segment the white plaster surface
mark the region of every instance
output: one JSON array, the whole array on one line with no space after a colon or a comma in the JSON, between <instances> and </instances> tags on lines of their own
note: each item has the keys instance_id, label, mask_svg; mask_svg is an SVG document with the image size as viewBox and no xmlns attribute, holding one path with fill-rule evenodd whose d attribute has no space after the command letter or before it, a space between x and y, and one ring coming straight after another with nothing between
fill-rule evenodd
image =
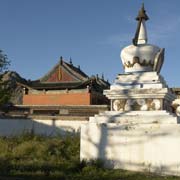
<instances>
[{"instance_id":1,"label":"white plaster surface","mask_svg":"<svg viewBox=\"0 0 180 180\"><path fill-rule=\"evenodd\" d=\"M180 106L180 99L175 99L173 103L175 104L179 104Z\"/></svg>"},{"instance_id":2,"label":"white plaster surface","mask_svg":"<svg viewBox=\"0 0 180 180\"><path fill-rule=\"evenodd\" d=\"M137 45L135 45L133 44L128 46L123 49L122 50L120 54L121 59L124 66L124 69L126 73L138 72L151 71L157 71L159 72L163 63L162 59L156 58L159 57L164 57L158 53L162 51L163 50L158 47L154 45L148 44L147 43L147 32L146 27L145 20L142 20L139 31L137 41ZM136 56L139 60L139 62L136 62L134 59ZM157 62L160 65L157 69ZM146 66L144 63L142 62L146 62ZM153 66L155 65L156 67Z\"/></svg>"},{"instance_id":3,"label":"white plaster surface","mask_svg":"<svg viewBox=\"0 0 180 180\"><path fill-rule=\"evenodd\" d=\"M163 79L164 81L164 78L156 72L137 72L135 73L136 72L129 74L121 74L117 76L117 80L119 80L121 82L126 82L126 83L135 81L144 82L148 82L146 81L151 82L149 81L153 82L160 81Z\"/></svg>"},{"instance_id":4,"label":"white plaster surface","mask_svg":"<svg viewBox=\"0 0 180 180\"><path fill-rule=\"evenodd\" d=\"M145 124L149 123L168 124L172 124L172 123L176 124L178 123L178 119L175 115L168 112L164 110L160 110L162 111L132 111L128 112L112 111L107 111L98 115L93 116L95 117L90 117L89 122L101 124L102 123L108 123L125 124Z\"/></svg>"},{"instance_id":5,"label":"white plaster surface","mask_svg":"<svg viewBox=\"0 0 180 180\"><path fill-rule=\"evenodd\" d=\"M61 134L63 135L67 133L68 132L72 133L73 132L80 132L80 126L87 123L87 121L69 120L49 120L29 119L0 119L0 136L4 136L19 135L25 132L33 132L36 134L40 134L50 136Z\"/></svg>"},{"instance_id":6,"label":"white plaster surface","mask_svg":"<svg viewBox=\"0 0 180 180\"><path fill-rule=\"evenodd\" d=\"M148 39L147 34L146 26L144 18L141 23L140 28L138 39L137 44L146 44Z\"/></svg>"},{"instance_id":7,"label":"white plaster surface","mask_svg":"<svg viewBox=\"0 0 180 180\"><path fill-rule=\"evenodd\" d=\"M164 99L170 102L171 105L171 103L176 97L168 87L164 79L161 75L156 72L133 72L135 73L127 74L119 74L116 79L114 83L114 84L111 85L109 90L104 90L103 94L109 99L111 100L122 99L140 99L144 98L149 99L147 98L160 99ZM148 108L144 106L141 110L145 110ZM112 111L112 107L111 105L111 109Z\"/></svg>"},{"instance_id":8,"label":"white plaster surface","mask_svg":"<svg viewBox=\"0 0 180 180\"><path fill-rule=\"evenodd\" d=\"M101 124L95 123L89 123L89 124L81 126L81 153L80 155L81 159L95 159L99 158L104 159L107 167L125 169L139 171L143 171L154 172L162 174L180 175L180 158L179 154L180 144L180 124L154 124L127 124L105 123Z\"/></svg>"},{"instance_id":9,"label":"white plaster surface","mask_svg":"<svg viewBox=\"0 0 180 180\"><path fill-rule=\"evenodd\" d=\"M180 99L178 98L179 99L175 99L172 103L172 105L174 108L177 116L180 117Z\"/></svg>"},{"instance_id":10,"label":"white plaster surface","mask_svg":"<svg viewBox=\"0 0 180 180\"><path fill-rule=\"evenodd\" d=\"M133 63L133 58L135 57L139 57L141 63L144 61L142 60L146 60L147 64L149 61L149 63L154 64L154 60L156 55L160 50L160 48L156 46L149 44L141 44L143 45L133 46L135 45L130 45L124 48L121 52L120 56L123 64L128 64L129 61L132 65ZM142 66L136 63L133 67L129 68L125 67L125 72L129 73L130 72L152 71L152 67L148 66Z\"/></svg>"},{"instance_id":11,"label":"white plaster surface","mask_svg":"<svg viewBox=\"0 0 180 180\"><path fill-rule=\"evenodd\" d=\"M142 73L137 72L139 73L128 74L124 74L118 75L114 83L115 84L112 84L110 88L111 90L124 89L136 88L139 89L145 89L152 88L157 89L164 88L168 87L164 79L161 75L157 74L157 72L140 72Z\"/></svg>"}]
</instances>

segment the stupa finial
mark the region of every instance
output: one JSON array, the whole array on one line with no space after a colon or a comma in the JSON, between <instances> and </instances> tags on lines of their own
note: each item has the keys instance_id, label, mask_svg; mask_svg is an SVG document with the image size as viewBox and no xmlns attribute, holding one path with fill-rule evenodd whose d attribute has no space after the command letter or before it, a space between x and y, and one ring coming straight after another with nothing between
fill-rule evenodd
<instances>
[{"instance_id":1,"label":"stupa finial","mask_svg":"<svg viewBox=\"0 0 180 180\"><path fill-rule=\"evenodd\" d=\"M145 20L146 22L149 18L146 13L144 6L144 3L142 3L142 6L138 13L138 17L137 15L136 19L138 22L137 28L136 30L135 37L133 39L133 41L132 41L135 46L137 46L139 44L146 44L147 42L147 30L146 32Z\"/></svg>"},{"instance_id":2,"label":"stupa finial","mask_svg":"<svg viewBox=\"0 0 180 180\"><path fill-rule=\"evenodd\" d=\"M142 3L141 9L140 9L137 17L136 18L137 21L139 21L143 19L146 21L149 19L148 14L147 16L146 11L144 7L144 3Z\"/></svg>"}]
</instances>

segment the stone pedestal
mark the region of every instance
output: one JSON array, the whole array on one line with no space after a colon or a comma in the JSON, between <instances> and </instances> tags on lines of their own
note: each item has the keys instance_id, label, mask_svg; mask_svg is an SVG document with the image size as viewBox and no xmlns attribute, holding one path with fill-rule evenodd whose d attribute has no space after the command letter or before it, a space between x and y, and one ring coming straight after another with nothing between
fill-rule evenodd
<instances>
[{"instance_id":1,"label":"stone pedestal","mask_svg":"<svg viewBox=\"0 0 180 180\"><path fill-rule=\"evenodd\" d=\"M159 110L166 110L172 112L172 106L171 108L172 101L176 98L174 94L170 91L163 77L155 72L142 72L140 73L136 72L138 73L126 74L118 75L116 79L114 84L111 86L110 90L105 90L104 93L111 101L111 110L120 111L127 111L140 110L144 111Z\"/></svg>"}]
</instances>

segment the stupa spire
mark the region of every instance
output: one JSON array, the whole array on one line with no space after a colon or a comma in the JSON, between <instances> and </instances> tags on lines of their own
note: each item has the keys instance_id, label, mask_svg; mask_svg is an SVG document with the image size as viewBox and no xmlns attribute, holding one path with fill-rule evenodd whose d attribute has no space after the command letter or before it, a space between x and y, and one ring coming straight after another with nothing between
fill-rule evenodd
<instances>
[{"instance_id":1,"label":"stupa spire","mask_svg":"<svg viewBox=\"0 0 180 180\"><path fill-rule=\"evenodd\" d=\"M138 17L137 15L136 19L138 22L136 31L135 36L133 39L133 44L126 47L122 49L121 53L121 57L122 63L126 73L141 72L146 72L155 71L159 73L162 65L163 64L164 54L164 50L155 45L148 44L147 41L148 41L146 28L145 23L149 18L148 17L145 10L144 5L143 3L142 6L138 13Z\"/></svg>"},{"instance_id":2,"label":"stupa spire","mask_svg":"<svg viewBox=\"0 0 180 180\"><path fill-rule=\"evenodd\" d=\"M136 18L137 22L138 21L137 29L136 30L135 37L133 39L133 44L136 46L140 44L146 44L148 39L147 37L147 33L145 21L147 21L149 18L146 13L144 6L144 4L143 2L141 9L140 9L137 17Z\"/></svg>"}]
</instances>

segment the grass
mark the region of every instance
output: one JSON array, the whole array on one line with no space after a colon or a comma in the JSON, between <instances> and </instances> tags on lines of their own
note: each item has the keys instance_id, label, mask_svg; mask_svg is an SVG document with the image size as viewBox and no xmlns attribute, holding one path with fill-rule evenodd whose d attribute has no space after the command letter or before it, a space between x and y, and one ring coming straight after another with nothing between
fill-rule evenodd
<instances>
[{"instance_id":1,"label":"grass","mask_svg":"<svg viewBox=\"0 0 180 180\"><path fill-rule=\"evenodd\" d=\"M163 177L152 174L132 172L128 171L107 169L103 168L103 162L99 160L88 162L83 161L81 163L79 159L80 148L79 150L80 143L78 135L71 135L64 137L61 136L53 137L36 136L31 134L24 134L17 137L0 137L0 180L19 180L23 179L30 180L76 180L115 180L153 180L171 180L180 179L180 177L175 177L165 176Z\"/></svg>"}]
</instances>

